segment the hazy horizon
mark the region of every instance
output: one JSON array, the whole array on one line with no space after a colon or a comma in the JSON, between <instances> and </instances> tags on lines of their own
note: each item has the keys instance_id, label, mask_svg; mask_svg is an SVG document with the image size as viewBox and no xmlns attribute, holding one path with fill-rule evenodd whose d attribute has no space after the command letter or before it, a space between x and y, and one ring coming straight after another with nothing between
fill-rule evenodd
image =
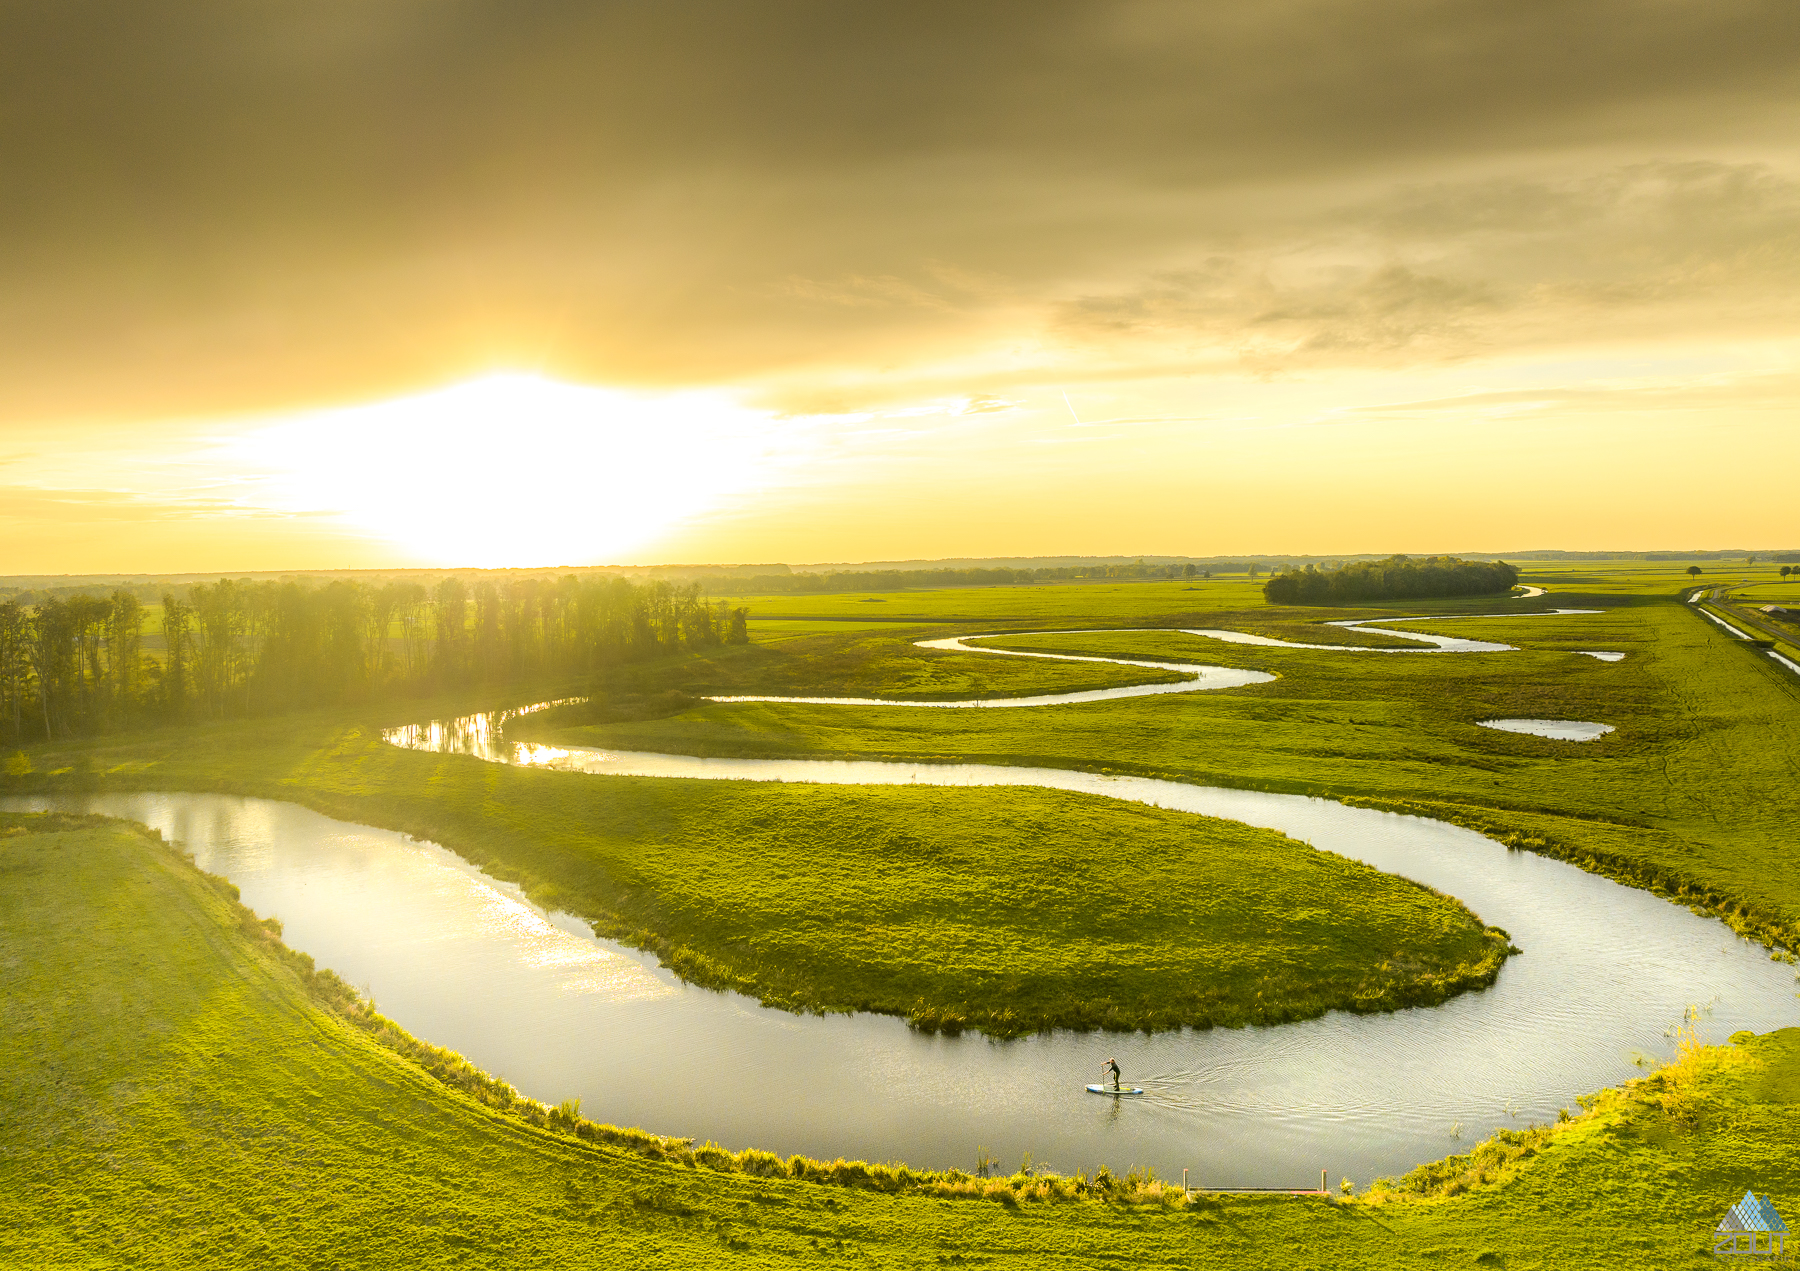
<instances>
[{"instance_id":1,"label":"hazy horizon","mask_svg":"<svg viewBox=\"0 0 1800 1271\"><path fill-rule=\"evenodd\" d=\"M954 569L1046 569L1064 567L1126 565L1136 562L1153 566L1191 562L1200 567L1210 565L1226 575L1237 572L1231 567L1298 568L1407 556L1417 559L1505 560L1527 565L1552 565L1562 562L1621 565L1636 562L1659 564L1703 560L1726 566L1746 557L1766 566L1800 560L1800 549L1758 548L1671 550L1653 549L1577 552L1539 548L1514 552L1450 551L1407 553L1247 553L1200 557L1163 553L997 557L967 557L849 562L760 562L553 563L533 566L429 566L321 567L262 570L109 571L0 575L0 589L29 590L38 583L68 586L150 583L178 586L188 582L208 582L221 577L273 579L317 577L482 574L544 575L565 572L616 572L629 577L738 577L749 579L773 572L800 574L924 571ZM1099 577L1063 580L1084 583L1108 581Z\"/></svg>"}]
</instances>

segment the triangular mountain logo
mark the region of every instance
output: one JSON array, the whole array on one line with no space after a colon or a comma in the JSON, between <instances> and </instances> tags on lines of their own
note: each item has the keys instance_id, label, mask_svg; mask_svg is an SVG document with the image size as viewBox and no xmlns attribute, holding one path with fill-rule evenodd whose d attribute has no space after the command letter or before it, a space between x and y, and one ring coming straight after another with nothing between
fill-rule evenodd
<instances>
[{"instance_id":1,"label":"triangular mountain logo","mask_svg":"<svg viewBox=\"0 0 1800 1271\"><path fill-rule=\"evenodd\" d=\"M1714 1254L1779 1255L1784 1253L1788 1228L1768 1196L1758 1197L1753 1191L1747 1191L1742 1198L1730 1207L1715 1229Z\"/></svg>"}]
</instances>

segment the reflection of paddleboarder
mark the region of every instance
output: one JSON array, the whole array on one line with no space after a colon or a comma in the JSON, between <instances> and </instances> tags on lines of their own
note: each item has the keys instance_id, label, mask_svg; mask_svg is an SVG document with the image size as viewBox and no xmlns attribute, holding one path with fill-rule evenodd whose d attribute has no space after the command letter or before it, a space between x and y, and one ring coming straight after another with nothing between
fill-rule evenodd
<instances>
[{"instance_id":1,"label":"reflection of paddleboarder","mask_svg":"<svg viewBox=\"0 0 1800 1271\"><path fill-rule=\"evenodd\" d=\"M1103 1065L1103 1074L1110 1070L1113 1090L1120 1090L1121 1071L1115 1059L1110 1057Z\"/></svg>"}]
</instances>

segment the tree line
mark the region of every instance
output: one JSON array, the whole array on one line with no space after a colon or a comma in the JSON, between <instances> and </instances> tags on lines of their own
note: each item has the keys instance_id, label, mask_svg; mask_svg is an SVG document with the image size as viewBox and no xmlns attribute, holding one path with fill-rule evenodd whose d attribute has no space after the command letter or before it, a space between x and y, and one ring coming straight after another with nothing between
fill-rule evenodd
<instances>
[{"instance_id":1,"label":"tree line","mask_svg":"<svg viewBox=\"0 0 1800 1271\"><path fill-rule=\"evenodd\" d=\"M988 567L858 570L704 578L707 589L730 594L805 594L949 587L970 587L1102 579L1155 580L1210 578L1216 573L1244 572L1249 566L1234 563L1199 565L1192 563L1147 564L1141 560L1134 562L1050 567Z\"/></svg>"},{"instance_id":2,"label":"tree line","mask_svg":"<svg viewBox=\"0 0 1800 1271\"><path fill-rule=\"evenodd\" d=\"M430 692L542 673L585 673L682 650L748 642L748 609L708 600L699 584L568 576L468 582L454 575L431 586L404 581L373 585L342 579L324 584L223 579L163 593L160 608L143 604L128 588L103 596L52 597L33 605L0 601L0 733L17 742L106 731L154 719L221 718Z\"/></svg>"},{"instance_id":3,"label":"tree line","mask_svg":"<svg viewBox=\"0 0 1800 1271\"><path fill-rule=\"evenodd\" d=\"M1451 557L1410 558L1400 554L1386 560L1348 563L1339 568L1320 571L1314 566L1273 575L1262 589L1266 600L1273 604L1337 605L1372 600L1491 594L1510 590L1517 584L1518 568L1504 562L1467 561Z\"/></svg>"}]
</instances>

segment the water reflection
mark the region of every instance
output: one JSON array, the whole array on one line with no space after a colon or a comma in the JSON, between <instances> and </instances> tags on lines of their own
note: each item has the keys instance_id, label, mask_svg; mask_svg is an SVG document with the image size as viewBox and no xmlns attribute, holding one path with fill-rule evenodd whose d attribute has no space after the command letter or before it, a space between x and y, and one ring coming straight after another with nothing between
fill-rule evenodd
<instances>
[{"instance_id":1,"label":"water reflection","mask_svg":"<svg viewBox=\"0 0 1800 1271\"><path fill-rule=\"evenodd\" d=\"M438 753L463 754L492 759L507 756L511 762L512 751L505 749L503 740L504 726L508 721L555 707L572 704L584 699L563 698L500 711L479 713L387 730L383 735L385 741L408 748ZM547 759L559 753L548 747L532 747L527 753L541 753Z\"/></svg>"},{"instance_id":2,"label":"water reflection","mask_svg":"<svg viewBox=\"0 0 1800 1271\"><path fill-rule=\"evenodd\" d=\"M256 910L282 918L289 942L369 991L394 1019L549 1102L577 1095L591 1116L657 1131L788 1152L970 1167L981 1144L1009 1163L1025 1152L1065 1170L1146 1165L1218 1186L1304 1184L1322 1166L1361 1180L1462 1149L1492 1129L1548 1120L1578 1095L1636 1074L1635 1056L1665 1052L1664 1030L1694 1002L1708 1003L1711 1035L1800 1023L1791 971L1717 922L1562 863L1508 849L1463 828L1312 799L1053 769L850 761L717 759L508 742L505 723L551 704L392 729L384 739L408 748L596 775L844 784L1024 785L1083 792L1261 825L1453 894L1524 947L1491 989L1432 1008L1375 1016L1334 1015L1280 1028L1128 1035L1058 1033L1006 1042L915 1034L897 1019L864 1015L800 1017L683 984L643 954L596 938L579 919L538 909L519 892L439 847L269 801L187 793L0 799L0 805L84 809L143 820L193 848L202 866L233 879ZM1126 662L1189 675L1183 682L984 702L898 703L859 699L773 699L923 706L1044 705L1223 687L1272 677L1199 665ZM1117 1055L1143 1100L1093 1100L1083 1090L1105 1055ZM1446 652L1511 648L1420 633L1390 632ZM925 642L931 647L1076 661L1109 659L976 648L962 638Z\"/></svg>"},{"instance_id":3,"label":"water reflection","mask_svg":"<svg viewBox=\"0 0 1800 1271\"><path fill-rule=\"evenodd\" d=\"M706 698L716 702L783 702L805 704L903 707L949 709L1034 707L1095 702L1144 696L1215 690L1271 681L1275 676L1259 671L1206 665L1000 649L970 644L966 641L1003 638L997 635L941 638L914 642L920 648L1064 662L1104 663L1178 673L1183 677L1179 682L1121 686L1111 688L1014 697L948 700L761 695L725 695ZM1008 636L1045 635L1120 634L1133 629L1110 629L1099 631L1014 632Z\"/></svg>"},{"instance_id":4,"label":"water reflection","mask_svg":"<svg viewBox=\"0 0 1800 1271\"><path fill-rule=\"evenodd\" d=\"M1502 718L1478 721L1478 726L1499 731L1533 735L1552 739L1572 741L1591 741L1615 731L1614 726L1598 722L1531 718Z\"/></svg>"},{"instance_id":5,"label":"water reflection","mask_svg":"<svg viewBox=\"0 0 1800 1271\"><path fill-rule=\"evenodd\" d=\"M1511 614L1442 615L1338 620L1325 624L1364 634L1402 639L1427 648L1303 643L1223 629L1116 628L1020 632L932 639L914 642L918 648L1068 662L1104 663L1179 673L1182 682L1125 686L1103 689L1027 696L939 701L913 699L773 695L718 695L704 699L724 703L754 702L951 709L1033 707L1094 702L1164 694L1209 691L1266 682L1276 677L1260 671L1196 664L1005 649L968 642L1038 635L1120 635L1147 631L1192 635L1232 643L1282 648L1365 653L1479 653L1516 651L1516 645L1418 632L1388 630L1385 625L1483 618L1527 618L1597 613L1601 610L1561 608ZM1542 595L1541 589L1527 589L1532 594Z\"/></svg>"},{"instance_id":6,"label":"water reflection","mask_svg":"<svg viewBox=\"0 0 1800 1271\"><path fill-rule=\"evenodd\" d=\"M1509 619L1594 614L1602 610L1558 608L1526 613L1496 614L1444 615L1336 620L1324 624L1363 634L1385 636L1430 646L1426 648L1383 647L1358 645L1303 643L1221 629L1197 629L1184 632L1230 643L1286 648L1359 653L1482 653L1517 651L1517 646L1497 642L1386 629L1389 624L1467 620L1472 619Z\"/></svg>"},{"instance_id":7,"label":"water reflection","mask_svg":"<svg viewBox=\"0 0 1800 1271\"><path fill-rule=\"evenodd\" d=\"M1364 1017L1339 1014L1280 1028L1126 1035L1060 1033L1008 1042L920 1035L888 1016L791 1016L736 995L687 987L643 954L594 938L577 918L543 911L443 848L280 803L218 795L144 794L10 798L0 804L102 812L147 822L192 848L200 865L233 879L257 912L282 918L288 942L372 993L386 1014L548 1102L576 1095L597 1118L774 1151L969 1166L983 1144L1010 1166L1025 1152L1065 1170L1144 1165L1221 1185L1297 1185L1324 1167L1364 1180L1463 1148L1447 1132L1458 1121L1471 1141L1493 1127L1548 1120L1579 1094L1636 1074L1634 1052L1665 1053L1663 1030L1693 1002L1712 1002L1712 1035L1798 1023L1792 972L1712 920L1557 862L1507 849L1461 828L1310 799L1049 770L807 761L745 761L571 750L567 758L594 772L771 780L1053 785L1267 825L1457 895L1523 946L1492 989L1435 1008ZM506 748L491 724L450 720L414 734L444 748ZM1126 1107L1083 1091L1108 1054L1149 1094Z\"/></svg>"}]
</instances>

